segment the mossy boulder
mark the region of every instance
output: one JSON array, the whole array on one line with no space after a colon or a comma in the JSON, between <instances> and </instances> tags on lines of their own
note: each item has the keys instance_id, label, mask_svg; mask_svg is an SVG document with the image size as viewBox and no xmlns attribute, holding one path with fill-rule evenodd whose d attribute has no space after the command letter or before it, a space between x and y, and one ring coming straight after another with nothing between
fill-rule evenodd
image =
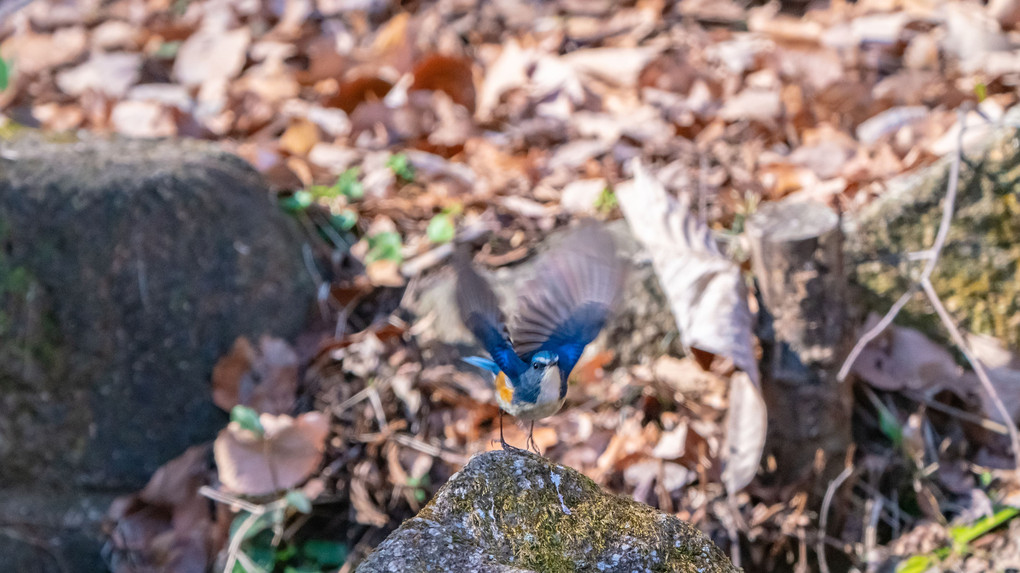
<instances>
[{"instance_id":1,"label":"mossy boulder","mask_svg":"<svg viewBox=\"0 0 1020 573\"><path fill-rule=\"evenodd\" d=\"M592 480L574 470L523 450L490 451L476 456L444 485L428 505L391 535L357 568L358 573L398 571L550 572L573 571L635 571L726 572L738 570L706 536L687 523L638 502L604 492Z\"/></svg>"},{"instance_id":2,"label":"mossy boulder","mask_svg":"<svg viewBox=\"0 0 1020 573\"><path fill-rule=\"evenodd\" d=\"M1020 349L1020 192L1020 136L1014 128L997 131L969 146L961 169L956 208L945 246L932 279L933 285L960 326L972 332L994 336L1013 349ZM918 276L926 263L908 255L930 248L936 236L946 197L951 157L932 166L891 181L886 192L864 209L848 218L847 253L856 282L861 288L863 310L884 314ZM935 339L947 341L945 330L923 295L918 294L902 311L897 322L918 328ZM1007 115L1007 123L1015 125L1020 114L1015 109Z\"/></svg>"},{"instance_id":3,"label":"mossy boulder","mask_svg":"<svg viewBox=\"0 0 1020 573\"><path fill-rule=\"evenodd\" d=\"M301 329L315 295L301 257L302 236L293 221L279 211L262 178L247 163L208 144L193 142L77 139L20 132L0 140L0 489L0 496L16 487L32 491L63 492L115 492L140 488L158 467L195 443L211 439L227 417L211 403L210 378L213 365L239 335L295 336ZM42 527L29 536L48 538L53 518L41 514L3 520Z\"/></svg>"}]
</instances>

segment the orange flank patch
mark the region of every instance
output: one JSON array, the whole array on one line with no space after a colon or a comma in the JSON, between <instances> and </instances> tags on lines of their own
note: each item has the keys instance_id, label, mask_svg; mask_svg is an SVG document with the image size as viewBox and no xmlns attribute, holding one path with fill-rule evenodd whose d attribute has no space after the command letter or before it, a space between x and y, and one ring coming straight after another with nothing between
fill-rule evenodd
<instances>
[{"instance_id":1,"label":"orange flank patch","mask_svg":"<svg viewBox=\"0 0 1020 573\"><path fill-rule=\"evenodd\" d=\"M508 383L506 376L502 371L497 376L495 382L496 389L500 400L505 403L509 404L512 400L513 392L513 388Z\"/></svg>"}]
</instances>

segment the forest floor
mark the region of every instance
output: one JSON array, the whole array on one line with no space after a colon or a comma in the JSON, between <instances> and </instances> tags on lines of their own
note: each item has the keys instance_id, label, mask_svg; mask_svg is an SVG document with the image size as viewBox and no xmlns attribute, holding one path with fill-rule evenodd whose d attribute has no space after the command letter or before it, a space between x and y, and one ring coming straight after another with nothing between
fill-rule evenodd
<instances>
[{"instance_id":1,"label":"forest floor","mask_svg":"<svg viewBox=\"0 0 1020 573\"><path fill-rule=\"evenodd\" d=\"M282 204L310 233L309 263L321 281L316 325L301 341L240 341L217 369L211 390L219 406L281 415L279 428L238 416L237 427L258 430L262 445L281 436L326 446L324 455L283 449L276 465L294 468L294 476L245 474L245 456L267 455L241 439L216 445L218 462L235 455L235 465L211 474L221 499L243 504L244 512L201 518L205 539L156 538L160 528L114 514L115 528L134 528L147 543L116 551L136 553L116 570L144 562L196 563L231 558L268 567L349 568L424 504L472 454L495 446L499 415L485 382L428 352L436 337L430 316L411 316L404 307L422 278L439 272L453 238L486 238L475 262L495 269L526 260L549 233L578 217L620 219L617 188L632 178L635 158L672 194L690 196L700 218L718 237L736 237L759 204L793 196L816 200L850 213L881 197L890 178L926 167L954 150L963 106L994 122L1018 101L1020 3L1005 1L884 0L755 6L724 0L553 1L215 0L39 0L5 18L0 29L0 107L5 122L58 131L76 130L141 137L194 137L218 141L267 176ZM854 394L854 446L824 533L807 488L771 486L769 460L749 487L728 496L720 473L732 364L708 368L680 353L628 363L612 352L612 341L579 366L563 413L540 423L534 439L547 456L590 475L599 485L690 520L749 570L924 570L929 567L974 571L1020 567L1020 529L1009 504L1018 489L1007 442L971 422L862 380ZM205 458L193 454L168 466L161 488L180 487ZM283 503L247 494L306 482ZM507 418L508 441L523 444L523 432ZM986 417L979 407L952 402L953 410Z\"/></svg>"}]
</instances>

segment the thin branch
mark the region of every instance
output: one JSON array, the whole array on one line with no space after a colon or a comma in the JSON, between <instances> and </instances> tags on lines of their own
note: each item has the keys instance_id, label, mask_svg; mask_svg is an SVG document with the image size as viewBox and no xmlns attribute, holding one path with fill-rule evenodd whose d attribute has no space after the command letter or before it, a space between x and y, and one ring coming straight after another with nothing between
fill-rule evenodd
<instances>
[{"instance_id":1,"label":"thin branch","mask_svg":"<svg viewBox=\"0 0 1020 573\"><path fill-rule=\"evenodd\" d=\"M240 554L240 547L244 540L249 530L256 524L262 513L257 513L251 512L243 521L231 538L228 548L228 557L224 569L224 573L231 573Z\"/></svg>"},{"instance_id":2,"label":"thin branch","mask_svg":"<svg viewBox=\"0 0 1020 573\"><path fill-rule=\"evenodd\" d=\"M940 402L923 395L916 395L911 397L922 403L927 407L955 417L963 421L972 423L992 432L1005 436L1009 434L1008 427L1004 424L979 416Z\"/></svg>"},{"instance_id":3,"label":"thin branch","mask_svg":"<svg viewBox=\"0 0 1020 573\"><path fill-rule=\"evenodd\" d=\"M825 539L828 521L829 510L836 492L843 483L851 476L854 469L852 465L848 465L829 485L824 496L822 505L820 511L820 521L819 525L820 535L816 545L816 551L818 555L819 565L821 573L829 573L829 570L825 554Z\"/></svg>"},{"instance_id":4,"label":"thin branch","mask_svg":"<svg viewBox=\"0 0 1020 573\"><path fill-rule=\"evenodd\" d=\"M918 285L913 284L897 301L880 321L860 338L844 362L838 374L837 379L841 382L845 380L849 374L850 370L863 350L870 342L881 334L893 321L899 312L919 289Z\"/></svg>"},{"instance_id":5,"label":"thin branch","mask_svg":"<svg viewBox=\"0 0 1020 573\"><path fill-rule=\"evenodd\" d=\"M973 369L984 389L988 394L994 405L997 412L1002 418L1008 431L1014 460L1017 465L1017 471L1020 472L1020 432L1018 432L1017 427L987 373L983 365L973 354L953 320L939 298L931 282L927 278L922 281L922 287L930 300L940 318L950 333L951 337L960 349Z\"/></svg>"},{"instance_id":6,"label":"thin branch","mask_svg":"<svg viewBox=\"0 0 1020 573\"><path fill-rule=\"evenodd\" d=\"M877 527L879 519L883 509L883 502L881 498L873 498L867 502L871 504L871 508L865 530L864 557L867 572L874 571L876 562L875 550L877 543Z\"/></svg>"}]
</instances>

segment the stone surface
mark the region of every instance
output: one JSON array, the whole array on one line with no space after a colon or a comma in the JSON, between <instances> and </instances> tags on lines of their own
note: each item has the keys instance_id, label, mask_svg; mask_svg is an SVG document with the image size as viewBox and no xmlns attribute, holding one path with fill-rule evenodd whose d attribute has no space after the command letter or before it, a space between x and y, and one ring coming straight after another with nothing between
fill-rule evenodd
<instances>
[{"instance_id":1,"label":"stone surface","mask_svg":"<svg viewBox=\"0 0 1020 573\"><path fill-rule=\"evenodd\" d=\"M955 212L945 246L932 280L944 303L961 327L972 332L994 336L1014 350L1020 349L1020 235L1020 204L1016 189L1020 173L1020 138L1015 129L1004 129L973 143L968 149L967 160L962 169ZM860 290L864 310L884 314L920 273L926 261L909 259L908 254L929 249L936 235L946 194L950 159L946 158L933 166L890 181L886 192L878 199L846 219L847 259ZM922 295L917 295L900 314L896 323L918 328L934 339L948 342L945 329ZM1020 108L1007 113L1005 122L1015 126L1020 118Z\"/></svg>"},{"instance_id":2,"label":"stone surface","mask_svg":"<svg viewBox=\"0 0 1020 573\"><path fill-rule=\"evenodd\" d=\"M192 444L211 439L227 417L211 403L210 378L212 366L239 335L294 336L303 325L315 293L301 257L301 237L294 223L278 210L259 175L241 160L203 142L62 140L27 133L0 142L0 485L56 493L133 490L143 485L154 470ZM40 525L36 536L46 540L70 508L47 507L24 523ZM82 528L76 517L65 524L70 530Z\"/></svg>"},{"instance_id":3,"label":"stone surface","mask_svg":"<svg viewBox=\"0 0 1020 573\"><path fill-rule=\"evenodd\" d=\"M632 500L603 492L595 483L579 472L520 449L477 454L462 470L451 478L423 510L388 537L357 569L358 573L401 571L546 572L573 571L640 571L721 572L738 571L714 544L690 524Z\"/></svg>"}]
</instances>

